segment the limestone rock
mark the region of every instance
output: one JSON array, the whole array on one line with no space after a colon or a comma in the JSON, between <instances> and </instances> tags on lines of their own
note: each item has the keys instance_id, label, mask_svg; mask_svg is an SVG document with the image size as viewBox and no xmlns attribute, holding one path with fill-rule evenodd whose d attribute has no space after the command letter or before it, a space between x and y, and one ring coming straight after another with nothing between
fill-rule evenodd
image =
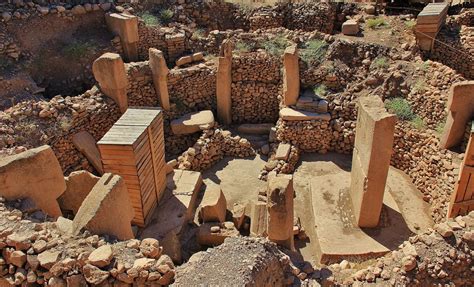
<instances>
[{"instance_id":1,"label":"limestone rock","mask_svg":"<svg viewBox=\"0 0 474 287\"><path fill-rule=\"evenodd\" d=\"M88 257L89 263L97 267L102 268L110 264L111 261L113 257L113 251L110 245L103 245L92 252Z\"/></svg>"},{"instance_id":2,"label":"limestone rock","mask_svg":"<svg viewBox=\"0 0 474 287\"><path fill-rule=\"evenodd\" d=\"M191 134L203 130L208 129L213 127L215 125L213 111L207 110L191 113L185 115L180 118L176 119L171 122L171 128L173 133L177 135L187 134Z\"/></svg>"},{"instance_id":3,"label":"limestone rock","mask_svg":"<svg viewBox=\"0 0 474 287\"><path fill-rule=\"evenodd\" d=\"M84 200L97 182L101 179L86 171L77 171L70 174L69 177L65 178L66 184L66 190L62 196L58 199L60 207L64 210L71 210L76 215L80 207Z\"/></svg>"},{"instance_id":4,"label":"limestone rock","mask_svg":"<svg viewBox=\"0 0 474 287\"><path fill-rule=\"evenodd\" d=\"M224 222L226 217L226 213L227 209L225 196L219 186L207 186L205 193L200 205L200 210L199 214L200 218L203 222L210 222L215 221L220 222Z\"/></svg>"},{"instance_id":5,"label":"limestone rock","mask_svg":"<svg viewBox=\"0 0 474 287\"><path fill-rule=\"evenodd\" d=\"M358 34L359 32L359 25L357 21L353 20L346 20L342 25L342 33L345 35L349 35L353 36Z\"/></svg>"}]
</instances>

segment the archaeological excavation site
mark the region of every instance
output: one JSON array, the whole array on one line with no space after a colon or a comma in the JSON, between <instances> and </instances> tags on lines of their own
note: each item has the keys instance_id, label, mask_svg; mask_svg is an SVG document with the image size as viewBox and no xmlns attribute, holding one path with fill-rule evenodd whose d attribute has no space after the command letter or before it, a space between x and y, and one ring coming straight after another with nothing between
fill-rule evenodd
<instances>
[{"instance_id":1,"label":"archaeological excavation site","mask_svg":"<svg viewBox=\"0 0 474 287\"><path fill-rule=\"evenodd\" d=\"M413 0L375 1L152 0L0 0L0 287L15 286L355 286L474 286L474 2L470 0L435 1Z\"/></svg>"}]
</instances>

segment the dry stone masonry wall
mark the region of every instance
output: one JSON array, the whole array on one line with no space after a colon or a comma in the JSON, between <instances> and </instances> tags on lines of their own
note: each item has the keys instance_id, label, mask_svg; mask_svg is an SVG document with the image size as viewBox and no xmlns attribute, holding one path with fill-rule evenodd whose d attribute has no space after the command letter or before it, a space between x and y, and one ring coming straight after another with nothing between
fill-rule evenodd
<instances>
[{"instance_id":1,"label":"dry stone masonry wall","mask_svg":"<svg viewBox=\"0 0 474 287\"><path fill-rule=\"evenodd\" d=\"M129 106L147 106L151 107L159 105L158 100L153 83L151 71L148 60L143 62L138 62L134 63L126 64L126 68L128 83L127 93Z\"/></svg>"}]
</instances>

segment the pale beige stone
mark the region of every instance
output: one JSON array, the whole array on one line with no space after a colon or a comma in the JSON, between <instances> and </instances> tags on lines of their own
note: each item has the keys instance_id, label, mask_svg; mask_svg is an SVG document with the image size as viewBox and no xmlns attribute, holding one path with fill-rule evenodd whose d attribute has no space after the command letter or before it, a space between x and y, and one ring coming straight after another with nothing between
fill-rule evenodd
<instances>
[{"instance_id":1,"label":"pale beige stone","mask_svg":"<svg viewBox=\"0 0 474 287\"><path fill-rule=\"evenodd\" d=\"M0 158L0 195L10 200L24 198L29 198L41 209L50 216L57 217L62 215L57 199L66 190L66 185L60 165L51 148L47 145L29 150L16 155Z\"/></svg>"},{"instance_id":2,"label":"pale beige stone","mask_svg":"<svg viewBox=\"0 0 474 287\"><path fill-rule=\"evenodd\" d=\"M96 234L107 234L115 236L121 240L125 240L133 238L133 233L131 228L131 224L134 214L129 198L127 188L123 180L120 176L106 173L100 179L85 199L73 221L73 234L78 234L84 228Z\"/></svg>"},{"instance_id":3,"label":"pale beige stone","mask_svg":"<svg viewBox=\"0 0 474 287\"><path fill-rule=\"evenodd\" d=\"M89 133L85 131L81 131L73 136L72 141L74 145L88 160L99 174L101 175L104 173L100 155L100 153L97 147L96 142L93 136Z\"/></svg>"},{"instance_id":4,"label":"pale beige stone","mask_svg":"<svg viewBox=\"0 0 474 287\"><path fill-rule=\"evenodd\" d=\"M250 221L251 219L250 226L250 234L251 236L260 237L265 237L267 234L268 216L266 203L262 202L255 202L257 203L252 203L251 208Z\"/></svg>"},{"instance_id":5,"label":"pale beige stone","mask_svg":"<svg viewBox=\"0 0 474 287\"><path fill-rule=\"evenodd\" d=\"M396 116L387 112L380 98L376 97L363 97L359 101L358 115L351 173L351 195L356 221L359 227L376 227L378 224L383 201L385 187L390 164L396 119Z\"/></svg>"},{"instance_id":6,"label":"pale beige stone","mask_svg":"<svg viewBox=\"0 0 474 287\"><path fill-rule=\"evenodd\" d=\"M297 121L318 120L327 121L331 120L331 115L328 113L317 113L305 111L300 111L290 108L287 107L280 110L280 118L284 120L293 121Z\"/></svg>"},{"instance_id":7,"label":"pale beige stone","mask_svg":"<svg viewBox=\"0 0 474 287\"><path fill-rule=\"evenodd\" d=\"M268 239L291 250L294 250L294 241L293 230L294 214L293 197L294 199L293 179L291 175L280 175L276 176L271 176L268 178L267 197L268 219Z\"/></svg>"},{"instance_id":8,"label":"pale beige stone","mask_svg":"<svg viewBox=\"0 0 474 287\"><path fill-rule=\"evenodd\" d=\"M275 154L275 159L278 160L284 160L284 161L288 160L289 155L291 150L291 145L289 144L280 143Z\"/></svg>"},{"instance_id":9,"label":"pale beige stone","mask_svg":"<svg viewBox=\"0 0 474 287\"><path fill-rule=\"evenodd\" d=\"M286 48L284 52L283 59L283 90L284 104L289 106L290 105L295 105L298 99L300 87L299 66L299 61L298 50L295 44Z\"/></svg>"},{"instance_id":10,"label":"pale beige stone","mask_svg":"<svg viewBox=\"0 0 474 287\"><path fill-rule=\"evenodd\" d=\"M138 28L138 17L133 15L127 14L112 13L110 14L106 14L106 22L109 29L116 35L120 37L121 42L123 50L125 57L129 62L133 62L138 60L138 43L139 39Z\"/></svg>"},{"instance_id":11,"label":"pale beige stone","mask_svg":"<svg viewBox=\"0 0 474 287\"><path fill-rule=\"evenodd\" d=\"M65 178L66 184L66 191L59 197L58 201L61 209L66 210L70 210L76 215L82 203L94 186L99 180L100 178L95 176L87 171L77 171L72 173L67 177Z\"/></svg>"},{"instance_id":12,"label":"pale beige stone","mask_svg":"<svg viewBox=\"0 0 474 287\"><path fill-rule=\"evenodd\" d=\"M92 69L95 78L99 84L101 91L106 95L114 100L119 107L120 111L124 113L128 107L128 103L127 90L128 82L124 63L120 55L113 53L105 53L94 61Z\"/></svg>"},{"instance_id":13,"label":"pale beige stone","mask_svg":"<svg viewBox=\"0 0 474 287\"><path fill-rule=\"evenodd\" d=\"M171 122L171 128L173 133L177 135L190 134L213 127L215 125L213 112L209 110L204 110L198 112L190 113L185 115L180 118L176 119Z\"/></svg>"},{"instance_id":14,"label":"pale beige stone","mask_svg":"<svg viewBox=\"0 0 474 287\"><path fill-rule=\"evenodd\" d=\"M357 21L353 20L346 20L342 25L342 33L345 35L349 35L353 36L358 34L359 32L359 25Z\"/></svg>"},{"instance_id":15,"label":"pale beige stone","mask_svg":"<svg viewBox=\"0 0 474 287\"><path fill-rule=\"evenodd\" d=\"M161 107L165 110L170 110L170 106L169 93L168 88L167 79L169 72L169 70L166 63L166 59L164 57L163 52L159 50L154 48L149 48L149 65L151 69L152 73L155 90L158 96Z\"/></svg>"},{"instance_id":16,"label":"pale beige stone","mask_svg":"<svg viewBox=\"0 0 474 287\"><path fill-rule=\"evenodd\" d=\"M89 263L97 267L101 268L105 267L110 264L113 257L113 251L110 245L106 244L98 248L91 253L88 258Z\"/></svg>"},{"instance_id":17,"label":"pale beige stone","mask_svg":"<svg viewBox=\"0 0 474 287\"><path fill-rule=\"evenodd\" d=\"M200 205L200 210L199 214L200 218L203 222L213 222L211 221L223 222L225 221L227 208L226 205L226 200L224 195L220 187L215 185L207 186L205 193Z\"/></svg>"}]
</instances>

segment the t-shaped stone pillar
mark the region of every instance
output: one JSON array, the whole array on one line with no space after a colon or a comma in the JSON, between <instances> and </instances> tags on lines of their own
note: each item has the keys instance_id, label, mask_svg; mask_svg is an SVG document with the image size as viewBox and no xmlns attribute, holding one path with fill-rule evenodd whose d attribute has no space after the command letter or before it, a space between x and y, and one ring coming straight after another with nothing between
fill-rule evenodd
<instances>
[{"instance_id":1,"label":"t-shaped stone pillar","mask_svg":"<svg viewBox=\"0 0 474 287\"><path fill-rule=\"evenodd\" d=\"M93 73L95 78L99 84L101 91L106 95L114 100L119 107L120 111L123 113L127 110L128 106L127 90L128 84L124 63L119 54L111 53L105 53L93 62Z\"/></svg>"},{"instance_id":2,"label":"t-shaped stone pillar","mask_svg":"<svg viewBox=\"0 0 474 287\"><path fill-rule=\"evenodd\" d=\"M459 144L464 136L466 125L474 116L474 81L467 81L463 82L457 83L451 87L448 103L448 116L441 140L440 147L445 149L450 148Z\"/></svg>"},{"instance_id":3,"label":"t-shaped stone pillar","mask_svg":"<svg viewBox=\"0 0 474 287\"><path fill-rule=\"evenodd\" d=\"M268 180L267 193L268 223L268 239L291 250L294 250L294 242L293 227L294 219L293 200L294 196L293 179L291 175L279 175L277 176L270 176Z\"/></svg>"},{"instance_id":4,"label":"t-shaped stone pillar","mask_svg":"<svg viewBox=\"0 0 474 287\"><path fill-rule=\"evenodd\" d=\"M169 71L162 51L154 48L149 48L149 65L152 72L153 81L156 92L159 98L159 102L164 110L170 110L169 92L168 91L167 78Z\"/></svg>"},{"instance_id":5,"label":"t-shaped stone pillar","mask_svg":"<svg viewBox=\"0 0 474 287\"><path fill-rule=\"evenodd\" d=\"M299 63L298 50L295 44L286 48L284 52L283 59L283 90L284 104L288 106L296 104L298 99L300 87L299 67Z\"/></svg>"},{"instance_id":6,"label":"t-shaped stone pillar","mask_svg":"<svg viewBox=\"0 0 474 287\"><path fill-rule=\"evenodd\" d=\"M125 58L128 62L133 62L138 60L138 43L139 39L138 28L138 18L132 15L115 13L111 13L106 15L106 22L109 29L116 35L120 37L123 50Z\"/></svg>"},{"instance_id":7,"label":"t-shaped stone pillar","mask_svg":"<svg viewBox=\"0 0 474 287\"><path fill-rule=\"evenodd\" d=\"M353 153L351 176L351 190L350 190L355 218L359 227L376 227L378 224L383 202L385 187L389 168L395 129L396 116L387 112L381 99L373 96L359 99L358 116L356 130L355 145Z\"/></svg>"},{"instance_id":8,"label":"t-shaped stone pillar","mask_svg":"<svg viewBox=\"0 0 474 287\"><path fill-rule=\"evenodd\" d=\"M216 82L217 110L217 116L220 123L225 124L231 124L232 120L232 115L231 110L232 106L231 93L231 85L232 81L231 77L232 63L232 54L233 44L231 40L227 39L223 41L221 46L220 57L218 58L218 62Z\"/></svg>"}]
</instances>

